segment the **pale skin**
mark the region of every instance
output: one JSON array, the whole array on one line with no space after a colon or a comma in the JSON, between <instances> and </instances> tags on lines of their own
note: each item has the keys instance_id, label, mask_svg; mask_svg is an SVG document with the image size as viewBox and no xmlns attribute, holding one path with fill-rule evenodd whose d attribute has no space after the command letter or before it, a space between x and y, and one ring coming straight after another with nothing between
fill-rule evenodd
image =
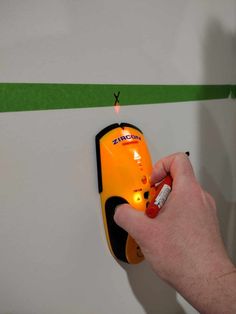
<instances>
[{"instance_id":1,"label":"pale skin","mask_svg":"<svg viewBox=\"0 0 236 314\"><path fill-rule=\"evenodd\" d=\"M215 203L211 195L202 189L195 176L189 159L184 153L176 153L160 160L154 166L151 178L153 184L159 182L169 174L173 177L172 191L157 217L153 219L149 218L142 212L138 212L128 205L121 205L117 207L114 218L117 224L127 231L139 244L145 257L157 275L167 282L188 300L199 312L209 314L236 314L236 269L228 257L220 234Z\"/></svg>"}]
</instances>

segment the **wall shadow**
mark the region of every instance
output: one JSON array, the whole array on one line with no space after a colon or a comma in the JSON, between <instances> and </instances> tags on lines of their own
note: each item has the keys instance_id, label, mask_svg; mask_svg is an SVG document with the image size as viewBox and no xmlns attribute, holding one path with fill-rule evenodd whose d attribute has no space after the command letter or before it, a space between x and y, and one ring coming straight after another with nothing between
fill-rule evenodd
<instances>
[{"instance_id":1,"label":"wall shadow","mask_svg":"<svg viewBox=\"0 0 236 314\"><path fill-rule=\"evenodd\" d=\"M131 265L123 263L119 263L124 270L126 271L129 282L134 294L141 305L147 314L154 314L158 313L165 314L184 314L185 312L181 307L177 301L176 296L176 291L169 286L156 276L149 265L145 261L137 265Z\"/></svg>"},{"instance_id":2,"label":"wall shadow","mask_svg":"<svg viewBox=\"0 0 236 314\"><path fill-rule=\"evenodd\" d=\"M228 100L207 101L200 103L199 108L198 122L199 128L199 154L198 159L200 163L200 175L199 179L204 188L211 193L216 200L221 231L226 248L234 263L236 263L236 186L236 144L235 142L236 128L236 105L235 100L230 99ZM219 21L214 19L209 21L208 27L205 35L204 46L204 83L215 83L232 84L236 77L236 35L228 30L224 29Z\"/></svg>"}]
</instances>

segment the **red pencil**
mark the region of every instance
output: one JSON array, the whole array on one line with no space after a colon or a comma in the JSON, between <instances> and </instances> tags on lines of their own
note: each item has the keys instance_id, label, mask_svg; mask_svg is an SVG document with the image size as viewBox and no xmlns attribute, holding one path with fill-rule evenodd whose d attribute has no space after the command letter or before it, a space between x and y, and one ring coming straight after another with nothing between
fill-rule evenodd
<instances>
[{"instance_id":1,"label":"red pencil","mask_svg":"<svg viewBox=\"0 0 236 314\"><path fill-rule=\"evenodd\" d=\"M172 181L173 181L170 175L167 175L165 179L156 187L155 188L155 195L151 200L145 212L147 216L151 218L155 218L158 214L160 210L164 204L168 197L171 191L172 187ZM188 156L191 154L188 151L184 153Z\"/></svg>"},{"instance_id":2,"label":"red pencil","mask_svg":"<svg viewBox=\"0 0 236 314\"><path fill-rule=\"evenodd\" d=\"M158 214L160 210L164 204L168 196L171 191L172 185L172 179L170 175L168 175L156 188L155 195L150 202L145 212L147 216L151 218L155 218Z\"/></svg>"}]
</instances>

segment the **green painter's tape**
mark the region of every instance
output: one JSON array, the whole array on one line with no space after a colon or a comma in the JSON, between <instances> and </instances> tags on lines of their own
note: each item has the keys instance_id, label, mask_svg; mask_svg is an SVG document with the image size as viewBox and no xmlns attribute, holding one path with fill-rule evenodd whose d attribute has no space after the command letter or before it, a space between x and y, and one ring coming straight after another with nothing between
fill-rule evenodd
<instances>
[{"instance_id":1,"label":"green painter's tape","mask_svg":"<svg viewBox=\"0 0 236 314\"><path fill-rule=\"evenodd\" d=\"M114 103L114 93L120 92L120 105L156 104L159 103L202 100L213 99L220 99L229 97L231 90L231 85L135 85L95 84L64 84L18 83L0 83L0 112L38 110L59 109L82 108L112 106Z\"/></svg>"},{"instance_id":2,"label":"green painter's tape","mask_svg":"<svg viewBox=\"0 0 236 314\"><path fill-rule=\"evenodd\" d=\"M236 97L236 85L232 85L231 88L231 97L235 99Z\"/></svg>"}]
</instances>

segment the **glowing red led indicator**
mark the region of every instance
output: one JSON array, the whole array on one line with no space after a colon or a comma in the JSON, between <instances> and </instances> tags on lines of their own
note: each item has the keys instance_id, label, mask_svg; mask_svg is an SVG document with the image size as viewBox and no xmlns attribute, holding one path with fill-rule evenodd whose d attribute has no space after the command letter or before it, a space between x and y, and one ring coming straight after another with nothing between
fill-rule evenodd
<instances>
[{"instance_id":1,"label":"glowing red led indicator","mask_svg":"<svg viewBox=\"0 0 236 314\"><path fill-rule=\"evenodd\" d=\"M143 184L146 184L147 182L147 177L145 176L143 176L141 180Z\"/></svg>"}]
</instances>

